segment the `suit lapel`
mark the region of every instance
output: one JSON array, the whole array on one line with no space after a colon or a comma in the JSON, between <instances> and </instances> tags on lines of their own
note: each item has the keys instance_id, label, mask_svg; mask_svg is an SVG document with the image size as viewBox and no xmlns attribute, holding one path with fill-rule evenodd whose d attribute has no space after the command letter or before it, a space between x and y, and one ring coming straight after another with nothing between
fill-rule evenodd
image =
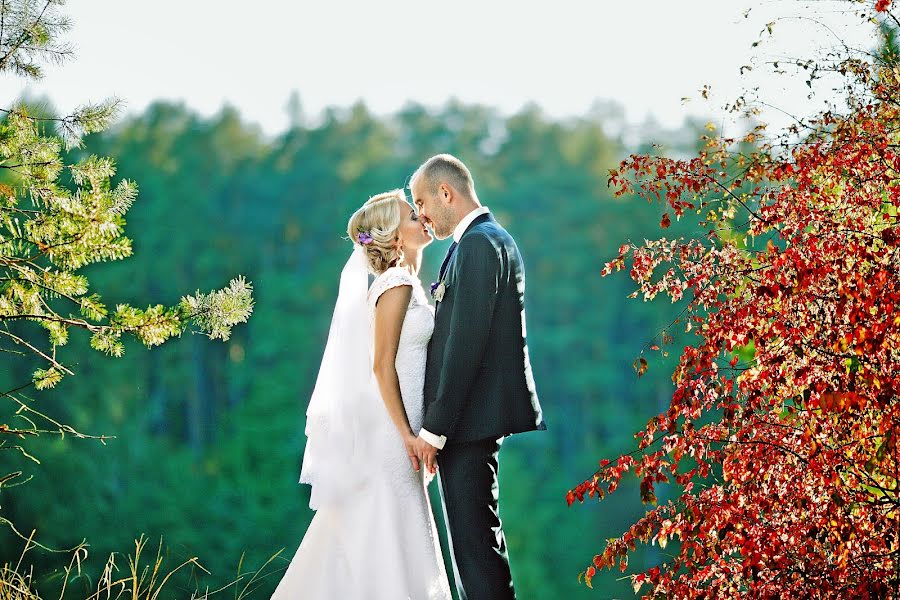
<instances>
[{"instance_id":1,"label":"suit lapel","mask_svg":"<svg viewBox=\"0 0 900 600\"><path fill-rule=\"evenodd\" d=\"M454 241L449 248L447 253L440 268L439 273L438 281L441 281L443 279L446 269L449 264L451 258L458 244Z\"/></svg>"},{"instance_id":2,"label":"suit lapel","mask_svg":"<svg viewBox=\"0 0 900 600\"><path fill-rule=\"evenodd\" d=\"M443 280L445 273L451 262L458 244L454 241L449 248L444 260L440 268L438 281ZM466 229L460 239L475 226L487 221L495 221L491 213L487 213L474 219Z\"/></svg>"}]
</instances>

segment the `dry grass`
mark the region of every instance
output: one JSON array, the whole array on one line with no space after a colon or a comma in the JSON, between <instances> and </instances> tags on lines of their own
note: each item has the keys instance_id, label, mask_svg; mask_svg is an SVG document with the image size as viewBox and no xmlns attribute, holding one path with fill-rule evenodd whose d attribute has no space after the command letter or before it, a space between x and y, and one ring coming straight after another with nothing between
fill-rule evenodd
<instances>
[{"instance_id":1,"label":"dry grass","mask_svg":"<svg viewBox=\"0 0 900 600\"><path fill-rule=\"evenodd\" d=\"M237 578L226 585L214 590L202 587L199 573L209 574L196 557L191 557L172 567L166 565L162 540L161 539L155 553L148 553L148 539L142 535L135 543L134 552L125 556L127 567L121 568L116 562L122 554L114 553L109 556L93 591L78 600L160 600L164 598L176 598L180 600L204 600L227 593L237 600L247 600L269 575L265 572L280 555L281 550L272 556L256 571L241 574L244 558L239 562ZM73 549L61 551L44 547L34 541L34 532L23 538L25 545L16 565L9 563L0 566L0 600L50 600L39 595L35 588L33 568L23 568L23 561L27 553L36 547L53 552L64 552L70 554L70 560L61 573L62 587L57 600L75 600L77 592L70 589L84 577L82 567L88 555L87 544L83 542ZM179 574L180 588L176 588L173 578ZM185 590L183 580L186 576L189 584Z\"/></svg>"}]
</instances>

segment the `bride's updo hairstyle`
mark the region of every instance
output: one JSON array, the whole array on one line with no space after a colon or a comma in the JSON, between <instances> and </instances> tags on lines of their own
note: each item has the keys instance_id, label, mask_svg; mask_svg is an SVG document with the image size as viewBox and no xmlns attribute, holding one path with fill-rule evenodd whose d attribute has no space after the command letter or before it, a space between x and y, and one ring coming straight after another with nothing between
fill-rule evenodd
<instances>
[{"instance_id":1,"label":"bride's updo hairstyle","mask_svg":"<svg viewBox=\"0 0 900 600\"><path fill-rule=\"evenodd\" d=\"M403 258L402 251L397 248L398 232L402 217L399 202L407 202L404 190L396 189L391 191L372 196L350 217L348 224L348 237L356 244L361 245L366 252L371 271L377 275L400 263Z\"/></svg>"}]
</instances>

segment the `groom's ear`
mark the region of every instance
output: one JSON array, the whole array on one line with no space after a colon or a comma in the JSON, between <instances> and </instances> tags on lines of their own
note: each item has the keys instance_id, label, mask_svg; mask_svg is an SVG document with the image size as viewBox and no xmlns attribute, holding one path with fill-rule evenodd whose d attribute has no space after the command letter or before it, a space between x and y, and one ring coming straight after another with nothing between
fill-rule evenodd
<instances>
[{"instance_id":1,"label":"groom's ear","mask_svg":"<svg viewBox=\"0 0 900 600\"><path fill-rule=\"evenodd\" d=\"M440 183L438 191L439 198L445 202L450 202L453 197L453 191L449 184L445 183Z\"/></svg>"}]
</instances>

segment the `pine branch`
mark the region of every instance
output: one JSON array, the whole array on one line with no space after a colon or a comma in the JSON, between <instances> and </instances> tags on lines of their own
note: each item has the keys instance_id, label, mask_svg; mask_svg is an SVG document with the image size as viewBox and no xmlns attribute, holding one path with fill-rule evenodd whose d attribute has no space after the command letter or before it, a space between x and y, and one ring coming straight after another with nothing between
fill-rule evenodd
<instances>
[{"instance_id":1,"label":"pine branch","mask_svg":"<svg viewBox=\"0 0 900 600\"><path fill-rule=\"evenodd\" d=\"M7 63L30 37L29 27L25 27L23 27L23 31L16 43L13 46L3 57L0 57L0 71L7 69ZM47 0L43 8L35 21L30 26L34 27L40 23L48 7L52 4L52 0Z\"/></svg>"},{"instance_id":2,"label":"pine branch","mask_svg":"<svg viewBox=\"0 0 900 600\"><path fill-rule=\"evenodd\" d=\"M27 278L23 276L24 277L12 278L0 278L0 281L4 280L26 282L31 285L37 286L61 297L69 300L80 307L81 303L78 299L58 290L45 285L41 283ZM20 267L13 265L12 268L24 275L26 271Z\"/></svg>"},{"instance_id":3,"label":"pine branch","mask_svg":"<svg viewBox=\"0 0 900 600\"><path fill-rule=\"evenodd\" d=\"M14 354L20 356L27 356L27 353L17 350L5 348L0 348L0 352L11 354Z\"/></svg>"},{"instance_id":4,"label":"pine branch","mask_svg":"<svg viewBox=\"0 0 900 600\"><path fill-rule=\"evenodd\" d=\"M93 325L84 321L79 321L56 316L33 314L20 314L11 315L0 315L0 321L7 320L12 321L22 319L34 319L52 321L62 323L68 325L81 327L93 331L99 331L110 326L99 326ZM1 329L0 333L4 333Z\"/></svg>"},{"instance_id":5,"label":"pine branch","mask_svg":"<svg viewBox=\"0 0 900 600\"><path fill-rule=\"evenodd\" d=\"M54 161L42 161L44 162L28 163L22 163L11 165L4 165L0 164L0 168L13 170L24 167L39 166L44 166L49 165L54 163Z\"/></svg>"},{"instance_id":6,"label":"pine branch","mask_svg":"<svg viewBox=\"0 0 900 600\"><path fill-rule=\"evenodd\" d=\"M39 433L57 433L63 436L67 433L81 439L94 439L105 443L105 440L116 439L116 436L98 435L87 434L76 430L72 426L61 423L49 416L33 408L14 395L22 390L35 386L33 381L6 392L0 392L0 397L7 397L19 406L15 413L29 413L35 416L58 428L54 430L50 429L38 429L36 425L29 420L33 426L32 431L36 431ZM27 399L33 402L36 399L20 394Z\"/></svg>"},{"instance_id":7,"label":"pine branch","mask_svg":"<svg viewBox=\"0 0 900 600\"><path fill-rule=\"evenodd\" d=\"M70 375L74 375L74 373L63 365L59 363L53 358L47 355L37 348L33 346L25 340L5 330L0 329L0 334L6 335L15 341L26 346L35 353L42 357L52 364L60 370L65 372ZM0 315L0 320L4 320L7 318Z\"/></svg>"}]
</instances>

